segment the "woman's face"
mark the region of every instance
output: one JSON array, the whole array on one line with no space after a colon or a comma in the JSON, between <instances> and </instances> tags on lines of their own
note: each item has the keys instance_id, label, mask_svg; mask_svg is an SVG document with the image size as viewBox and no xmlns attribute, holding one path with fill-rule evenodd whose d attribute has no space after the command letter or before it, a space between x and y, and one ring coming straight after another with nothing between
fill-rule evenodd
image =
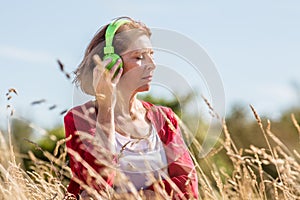
<instances>
[{"instance_id":1,"label":"woman's face","mask_svg":"<svg viewBox=\"0 0 300 200\"><path fill-rule=\"evenodd\" d=\"M137 38L121 56L123 61L123 73L120 79L119 83L124 87L130 91L140 92L144 91L148 91L150 88L150 84L154 70L156 67L153 58L153 52L151 43L149 38L145 35L142 35Z\"/></svg>"}]
</instances>

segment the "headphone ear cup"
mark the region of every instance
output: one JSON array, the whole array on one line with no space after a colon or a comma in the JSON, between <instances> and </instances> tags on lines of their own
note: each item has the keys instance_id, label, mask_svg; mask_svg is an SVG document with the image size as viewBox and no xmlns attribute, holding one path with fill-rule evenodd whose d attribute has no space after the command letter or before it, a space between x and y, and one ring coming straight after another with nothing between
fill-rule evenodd
<instances>
[{"instance_id":1,"label":"headphone ear cup","mask_svg":"<svg viewBox=\"0 0 300 200\"><path fill-rule=\"evenodd\" d=\"M123 63L121 57L117 54L108 54L104 56L103 59L104 60L109 59L109 58L113 60L105 67L109 70L114 66L118 59L121 59L121 63L120 63L118 68L116 72L116 74L119 70L119 69L123 67Z\"/></svg>"}]
</instances>

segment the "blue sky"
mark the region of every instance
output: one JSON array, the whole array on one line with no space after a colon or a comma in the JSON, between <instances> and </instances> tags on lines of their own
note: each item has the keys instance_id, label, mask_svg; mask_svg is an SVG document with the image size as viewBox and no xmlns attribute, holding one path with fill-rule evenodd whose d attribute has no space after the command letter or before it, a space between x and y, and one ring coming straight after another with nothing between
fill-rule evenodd
<instances>
[{"instance_id":1,"label":"blue sky","mask_svg":"<svg viewBox=\"0 0 300 200\"><path fill-rule=\"evenodd\" d=\"M95 0L85 1L57 1L45 2L28 0L26 1L2 1L0 10L0 115L4 116L6 112L6 103L12 104L16 111L16 116L33 120L43 128L62 123L62 118L58 112L72 106L73 86L59 70L56 60L60 59L65 65L66 71L70 72L75 69L83 55L86 46L99 27L107 23L113 18L126 15L142 21L150 27L158 27L176 31L190 38L203 47L214 62L223 82L226 98L226 109L236 102L246 105L253 104L259 113L264 113L271 118L277 116L283 110L291 106L299 106L299 97L291 85L293 81L300 83L299 77L300 71L300 2L296 1L257 0L249 1L161 1L155 0L142 3L136 0L100 2ZM20 94L7 102L5 94L10 87L16 88ZM43 105L30 106L31 102L40 99L47 99ZM54 104L58 105L56 109L49 111L48 107Z\"/></svg>"}]
</instances>

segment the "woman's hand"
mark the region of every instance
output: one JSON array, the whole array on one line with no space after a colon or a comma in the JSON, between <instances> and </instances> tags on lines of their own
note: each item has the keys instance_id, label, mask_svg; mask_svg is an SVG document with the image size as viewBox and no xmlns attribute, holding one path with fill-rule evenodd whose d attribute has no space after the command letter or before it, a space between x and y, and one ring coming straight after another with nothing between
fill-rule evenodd
<instances>
[{"instance_id":1,"label":"woman's hand","mask_svg":"<svg viewBox=\"0 0 300 200\"><path fill-rule=\"evenodd\" d=\"M105 106L110 106L114 107L114 105L116 101L116 86L122 74L123 69L122 68L118 71L116 75L115 74L121 62L121 59L118 60L111 69L111 70L106 69L106 67L111 61L111 59L107 59L102 62L98 55L94 55L94 60L96 64L96 66L93 71L93 86L95 93L95 97L100 107L102 105L101 104Z\"/></svg>"},{"instance_id":2,"label":"woman's hand","mask_svg":"<svg viewBox=\"0 0 300 200\"><path fill-rule=\"evenodd\" d=\"M115 151L114 146L115 140L114 131L115 133L114 116L114 109L116 102L116 85L119 81L123 70L122 71L122 67L115 76L115 73L119 66L121 59L119 59L109 71L106 67L111 61L111 59L107 59L102 62L98 55L94 55L94 59L96 66L93 71L93 85L97 102L98 111L96 125L96 132L95 137L98 142L99 146L103 147L112 153Z\"/></svg>"}]
</instances>

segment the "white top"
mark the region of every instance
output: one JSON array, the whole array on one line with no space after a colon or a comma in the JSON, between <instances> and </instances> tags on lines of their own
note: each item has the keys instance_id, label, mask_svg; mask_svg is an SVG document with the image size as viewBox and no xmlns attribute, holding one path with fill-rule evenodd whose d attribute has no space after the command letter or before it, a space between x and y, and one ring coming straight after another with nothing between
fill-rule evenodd
<instances>
[{"instance_id":1,"label":"white top","mask_svg":"<svg viewBox=\"0 0 300 200\"><path fill-rule=\"evenodd\" d=\"M133 139L129 137L124 136L116 132L116 149L119 154L119 162L118 160L120 170L126 175L133 184L137 190L144 189L153 183L151 181L149 178L149 174L154 175L157 181L160 175L163 180L163 177L168 176L167 166L168 166L167 160L165 152L162 141L160 139L156 130L152 125L151 132L148 138L142 139Z\"/></svg>"}]
</instances>

